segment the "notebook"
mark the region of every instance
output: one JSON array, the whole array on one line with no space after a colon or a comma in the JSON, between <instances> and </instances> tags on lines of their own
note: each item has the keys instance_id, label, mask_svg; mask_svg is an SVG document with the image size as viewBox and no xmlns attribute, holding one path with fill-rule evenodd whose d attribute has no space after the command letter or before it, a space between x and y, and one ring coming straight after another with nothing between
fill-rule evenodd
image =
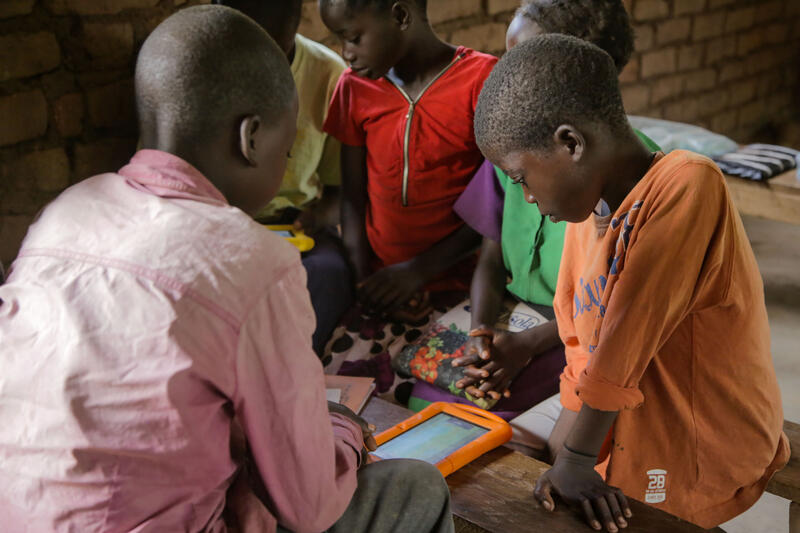
<instances>
[{"instance_id":1,"label":"notebook","mask_svg":"<svg viewBox=\"0 0 800 533\"><path fill-rule=\"evenodd\" d=\"M332 375L325 375L326 393L328 401L332 401L344 405L357 414L360 413L375 388L374 378L368 377L359 377Z\"/></svg>"}]
</instances>

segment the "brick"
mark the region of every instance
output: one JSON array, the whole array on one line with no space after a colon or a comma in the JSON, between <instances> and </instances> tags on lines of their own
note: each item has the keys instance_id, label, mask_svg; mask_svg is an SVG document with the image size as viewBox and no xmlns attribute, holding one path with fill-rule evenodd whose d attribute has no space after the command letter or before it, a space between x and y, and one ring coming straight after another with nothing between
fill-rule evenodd
<instances>
[{"instance_id":1,"label":"brick","mask_svg":"<svg viewBox=\"0 0 800 533\"><path fill-rule=\"evenodd\" d=\"M685 77L681 75L676 75L674 76L662 77L652 84L651 103L656 105L680 95L683 91Z\"/></svg>"},{"instance_id":2,"label":"brick","mask_svg":"<svg viewBox=\"0 0 800 533\"><path fill-rule=\"evenodd\" d=\"M697 98L697 117L708 117L718 113L728 107L729 98L729 94L727 90L717 90L705 94Z\"/></svg>"},{"instance_id":3,"label":"brick","mask_svg":"<svg viewBox=\"0 0 800 533\"><path fill-rule=\"evenodd\" d=\"M793 102L793 93L788 91L783 91L770 96L768 103L768 109L773 113L781 113L789 109Z\"/></svg>"},{"instance_id":4,"label":"brick","mask_svg":"<svg viewBox=\"0 0 800 533\"><path fill-rule=\"evenodd\" d=\"M0 98L0 117L4 117L0 122L0 146L8 145L38 137L46 133L48 122L47 103L41 90L37 90L29 92L14 94L10 96Z\"/></svg>"},{"instance_id":5,"label":"brick","mask_svg":"<svg viewBox=\"0 0 800 533\"><path fill-rule=\"evenodd\" d=\"M7 183L13 183L17 189L24 189L51 192L60 191L68 185L70 168L68 158L63 148L54 148L26 154L11 162L0 166L0 180Z\"/></svg>"},{"instance_id":6,"label":"brick","mask_svg":"<svg viewBox=\"0 0 800 533\"><path fill-rule=\"evenodd\" d=\"M763 97L779 89L782 85L783 81L783 77L781 72L768 72L770 73L765 73L757 78L758 84L757 92L759 97Z\"/></svg>"},{"instance_id":7,"label":"brick","mask_svg":"<svg viewBox=\"0 0 800 533\"><path fill-rule=\"evenodd\" d=\"M745 33L739 34L737 42L737 55L741 57L745 56L762 45L763 41L764 31L760 27Z\"/></svg>"},{"instance_id":8,"label":"brick","mask_svg":"<svg viewBox=\"0 0 800 533\"><path fill-rule=\"evenodd\" d=\"M639 76L639 68L640 64L638 56L632 58L627 64L624 68L619 77L620 84L632 82L638 80Z\"/></svg>"},{"instance_id":9,"label":"brick","mask_svg":"<svg viewBox=\"0 0 800 533\"><path fill-rule=\"evenodd\" d=\"M738 0L709 0L709 10L714 10L720 7L726 6L736 2Z\"/></svg>"},{"instance_id":10,"label":"brick","mask_svg":"<svg viewBox=\"0 0 800 533\"><path fill-rule=\"evenodd\" d=\"M504 51L505 45L506 25L499 23L488 23L456 31L452 34L451 41L453 44L462 45L475 49L483 51Z\"/></svg>"},{"instance_id":11,"label":"brick","mask_svg":"<svg viewBox=\"0 0 800 533\"><path fill-rule=\"evenodd\" d=\"M720 83L728 82L744 76L747 71L746 64L744 61L736 61L738 62L728 63L721 68L719 77Z\"/></svg>"},{"instance_id":12,"label":"brick","mask_svg":"<svg viewBox=\"0 0 800 533\"><path fill-rule=\"evenodd\" d=\"M766 120L766 105L764 100L757 100L741 107L739 114L739 126L745 126L765 122Z\"/></svg>"},{"instance_id":13,"label":"brick","mask_svg":"<svg viewBox=\"0 0 800 533\"><path fill-rule=\"evenodd\" d=\"M711 119L711 130L717 133L726 134L730 133L731 131L735 129L738 123L738 110L734 109L719 113Z\"/></svg>"},{"instance_id":14,"label":"brick","mask_svg":"<svg viewBox=\"0 0 800 533\"><path fill-rule=\"evenodd\" d=\"M683 41L689 36L691 28L691 18L681 18L679 19L669 19L658 24L657 29L657 43L661 45L678 41Z\"/></svg>"},{"instance_id":15,"label":"brick","mask_svg":"<svg viewBox=\"0 0 800 533\"><path fill-rule=\"evenodd\" d=\"M135 120L134 90L132 80L125 80L87 91L87 104L88 114L92 124L96 127L111 127L130 124Z\"/></svg>"},{"instance_id":16,"label":"brick","mask_svg":"<svg viewBox=\"0 0 800 533\"><path fill-rule=\"evenodd\" d=\"M780 64L781 60L780 56L776 54L776 51L772 49L768 49L754 54L750 54L746 60L747 64L746 70L749 75L766 71Z\"/></svg>"},{"instance_id":17,"label":"brick","mask_svg":"<svg viewBox=\"0 0 800 533\"><path fill-rule=\"evenodd\" d=\"M317 41L321 41L331 35L329 31L323 22L320 16L319 9L316 2L311 3L304 3L302 7L302 14L300 26L298 31L305 36Z\"/></svg>"},{"instance_id":18,"label":"brick","mask_svg":"<svg viewBox=\"0 0 800 533\"><path fill-rule=\"evenodd\" d=\"M667 17L669 14L669 4L664 0L637 0L634 4L634 8L633 12L635 20L640 21L656 20Z\"/></svg>"},{"instance_id":19,"label":"brick","mask_svg":"<svg viewBox=\"0 0 800 533\"><path fill-rule=\"evenodd\" d=\"M753 99L756 95L758 82L758 78L754 78L746 80L742 80L730 86L730 104L734 106L739 106Z\"/></svg>"},{"instance_id":20,"label":"brick","mask_svg":"<svg viewBox=\"0 0 800 533\"><path fill-rule=\"evenodd\" d=\"M664 111L664 117L668 120L691 123L698 118L699 111L698 100L691 98L693 99L685 99L665 106Z\"/></svg>"},{"instance_id":21,"label":"brick","mask_svg":"<svg viewBox=\"0 0 800 533\"><path fill-rule=\"evenodd\" d=\"M128 9L143 8L147 8L152 7L158 4L160 0L45 0L44 3L48 10L57 15L70 14L87 15L110 14L115 14Z\"/></svg>"},{"instance_id":22,"label":"brick","mask_svg":"<svg viewBox=\"0 0 800 533\"><path fill-rule=\"evenodd\" d=\"M481 0L435 0L428 3L428 19L432 25L447 21L477 15L481 13Z\"/></svg>"},{"instance_id":23,"label":"brick","mask_svg":"<svg viewBox=\"0 0 800 533\"><path fill-rule=\"evenodd\" d=\"M755 14L755 23L759 24L773 20L777 18L783 14L785 1L781 0L775 0L768 2L761 2Z\"/></svg>"},{"instance_id":24,"label":"brick","mask_svg":"<svg viewBox=\"0 0 800 533\"><path fill-rule=\"evenodd\" d=\"M491 16L500 13L515 10L518 8L520 3L519 0L489 0L488 5L488 12Z\"/></svg>"},{"instance_id":25,"label":"brick","mask_svg":"<svg viewBox=\"0 0 800 533\"><path fill-rule=\"evenodd\" d=\"M692 14L701 12L705 9L706 0L674 0L674 16L680 16L686 14Z\"/></svg>"},{"instance_id":26,"label":"brick","mask_svg":"<svg viewBox=\"0 0 800 533\"><path fill-rule=\"evenodd\" d=\"M788 24L782 23L776 23L770 25L764 29L764 39L767 44L780 44L786 42L788 39L790 29Z\"/></svg>"},{"instance_id":27,"label":"brick","mask_svg":"<svg viewBox=\"0 0 800 533\"><path fill-rule=\"evenodd\" d=\"M714 13L712 14L699 15L695 17L692 38L695 42L715 37L722 35L724 29L725 17L725 13Z\"/></svg>"},{"instance_id":28,"label":"brick","mask_svg":"<svg viewBox=\"0 0 800 533\"><path fill-rule=\"evenodd\" d=\"M705 66L712 66L721 60L736 55L736 36L726 36L710 41L707 45L706 49L705 62Z\"/></svg>"},{"instance_id":29,"label":"brick","mask_svg":"<svg viewBox=\"0 0 800 533\"><path fill-rule=\"evenodd\" d=\"M633 114L641 111L647 108L650 98L650 88L646 85L640 84L638 85L626 86L621 89L621 92L626 113Z\"/></svg>"},{"instance_id":30,"label":"brick","mask_svg":"<svg viewBox=\"0 0 800 533\"><path fill-rule=\"evenodd\" d=\"M652 26L648 25L640 25L634 27L635 41L635 50L641 52L651 49L655 40L655 32Z\"/></svg>"},{"instance_id":31,"label":"brick","mask_svg":"<svg viewBox=\"0 0 800 533\"><path fill-rule=\"evenodd\" d=\"M753 7L749 7L729 12L726 18L725 25L725 33L737 32L751 27L755 20L755 10Z\"/></svg>"},{"instance_id":32,"label":"brick","mask_svg":"<svg viewBox=\"0 0 800 533\"><path fill-rule=\"evenodd\" d=\"M717 71L714 69L705 69L700 71L694 72L686 75L685 82L685 89L689 92L696 92L713 88L717 82Z\"/></svg>"},{"instance_id":33,"label":"brick","mask_svg":"<svg viewBox=\"0 0 800 533\"><path fill-rule=\"evenodd\" d=\"M703 63L703 53L706 46L702 44L695 45L687 45L681 46L678 52L678 70L681 71L693 70L699 68Z\"/></svg>"},{"instance_id":34,"label":"brick","mask_svg":"<svg viewBox=\"0 0 800 533\"><path fill-rule=\"evenodd\" d=\"M82 95L78 93L73 93L61 96L53 103L54 119L59 134L63 137L72 137L80 134L82 130L82 123L84 112L84 108Z\"/></svg>"},{"instance_id":35,"label":"brick","mask_svg":"<svg viewBox=\"0 0 800 533\"><path fill-rule=\"evenodd\" d=\"M20 245L27 232L28 228L33 221L33 216L25 215L6 215L2 217L2 226L0 226L0 260L7 265L11 263L16 256Z\"/></svg>"},{"instance_id":36,"label":"brick","mask_svg":"<svg viewBox=\"0 0 800 533\"><path fill-rule=\"evenodd\" d=\"M642 79L647 79L653 76L672 73L676 71L677 55L676 48L667 48L646 53L642 55L641 75Z\"/></svg>"},{"instance_id":37,"label":"brick","mask_svg":"<svg viewBox=\"0 0 800 533\"><path fill-rule=\"evenodd\" d=\"M16 33L0 37L0 81L27 77L49 71L57 67L61 61L60 48L53 33L45 32L39 32L30 34Z\"/></svg>"},{"instance_id":38,"label":"brick","mask_svg":"<svg viewBox=\"0 0 800 533\"><path fill-rule=\"evenodd\" d=\"M17 16L26 15L32 12L33 6L36 0L3 0L0 4L0 19L13 17Z\"/></svg>"},{"instance_id":39,"label":"brick","mask_svg":"<svg viewBox=\"0 0 800 533\"><path fill-rule=\"evenodd\" d=\"M133 27L127 23L96 23L90 22L83 24L83 45L93 60L94 65L103 67L124 65L129 62L133 54Z\"/></svg>"},{"instance_id":40,"label":"brick","mask_svg":"<svg viewBox=\"0 0 800 533\"><path fill-rule=\"evenodd\" d=\"M87 144L76 143L74 156L75 178L82 179L101 173L116 171L128 161L134 152L136 145L136 139L111 138Z\"/></svg>"}]
</instances>

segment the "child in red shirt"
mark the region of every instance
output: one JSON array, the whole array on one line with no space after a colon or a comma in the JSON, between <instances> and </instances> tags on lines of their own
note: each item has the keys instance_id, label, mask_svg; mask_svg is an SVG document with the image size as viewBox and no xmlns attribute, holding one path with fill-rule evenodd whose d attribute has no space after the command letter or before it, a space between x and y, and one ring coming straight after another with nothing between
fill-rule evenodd
<instances>
[{"instance_id":1,"label":"child in red shirt","mask_svg":"<svg viewBox=\"0 0 800 533\"><path fill-rule=\"evenodd\" d=\"M554 304L560 336L565 345L567 366L562 377L561 400L565 407L557 424L566 428L566 437L559 443L553 468L539 478L534 495L549 511L555 508L551 492L581 510L594 530L619 531L631 516L625 494L709 529L740 514L758 499L773 473L785 464L789 456L778 387L769 347L769 333L761 279L750 245L719 169L711 160L690 152L652 153L637 139L626 120L612 59L599 48L574 37L552 34L531 39L507 53L487 81L476 110L475 133L483 153L522 186L527 202L537 203L542 214L568 223Z\"/></svg>"},{"instance_id":2,"label":"child in red shirt","mask_svg":"<svg viewBox=\"0 0 800 533\"><path fill-rule=\"evenodd\" d=\"M496 57L444 43L435 35L427 19L425 0L400 3L348 0L320 0L321 14L326 26L343 41L342 55L351 66L340 79L323 129L342 142L343 187L342 216L343 237L359 283L361 300L376 311L391 312L408 303L420 288L467 288L473 265L463 260L477 248L481 238L454 213L453 205L483 160L474 139L472 117L482 85L496 62ZM429 284L445 277L449 280Z\"/></svg>"}]
</instances>

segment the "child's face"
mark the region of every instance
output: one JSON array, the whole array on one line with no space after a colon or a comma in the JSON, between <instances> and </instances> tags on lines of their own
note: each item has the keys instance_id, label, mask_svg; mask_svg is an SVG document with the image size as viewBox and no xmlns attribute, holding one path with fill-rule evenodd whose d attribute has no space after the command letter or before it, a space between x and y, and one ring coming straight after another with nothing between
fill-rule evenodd
<instances>
[{"instance_id":1,"label":"child's face","mask_svg":"<svg viewBox=\"0 0 800 533\"><path fill-rule=\"evenodd\" d=\"M596 180L590 178L579 163L580 154L577 158L561 145L544 152L525 151L510 153L496 162L515 183L519 183L523 188L526 201L538 205L540 212L554 222L565 221L576 223L585 220L592 212L601 197L601 188Z\"/></svg>"},{"instance_id":2,"label":"child's face","mask_svg":"<svg viewBox=\"0 0 800 533\"><path fill-rule=\"evenodd\" d=\"M506 51L510 50L518 44L544 33L541 27L529 18L518 12L511 22L508 28L506 36Z\"/></svg>"},{"instance_id":3,"label":"child's face","mask_svg":"<svg viewBox=\"0 0 800 533\"><path fill-rule=\"evenodd\" d=\"M321 14L323 22L342 42L342 56L350 65L356 75L371 79L378 79L384 76L400 59L402 52L402 31L389 12L379 12L369 7L356 11L350 10L344 0L327 3L322 7Z\"/></svg>"}]
</instances>

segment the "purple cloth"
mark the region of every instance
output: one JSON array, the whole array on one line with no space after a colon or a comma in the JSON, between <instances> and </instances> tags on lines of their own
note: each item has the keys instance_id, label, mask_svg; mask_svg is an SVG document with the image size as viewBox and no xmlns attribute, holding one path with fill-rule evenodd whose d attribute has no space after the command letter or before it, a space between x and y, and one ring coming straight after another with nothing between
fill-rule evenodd
<instances>
[{"instance_id":1,"label":"purple cloth","mask_svg":"<svg viewBox=\"0 0 800 533\"><path fill-rule=\"evenodd\" d=\"M454 205L454 210L464 221L468 225L483 236L497 242L501 242L501 233L505 192L497 179L494 166L486 159L473 177Z\"/></svg>"},{"instance_id":2,"label":"purple cloth","mask_svg":"<svg viewBox=\"0 0 800 533\"><path fill-rule=\"evenodd\" d=\"M533 360L512 383L510 389L511 397L500 399L490 411L496 415L506 420L510 420L542 401L559 392L559 378L566 364L563 344L546 352ZM439 401L472 405L473 403L463 398L454 395L427 382L417 380L412 390L411 397L431 402Z\"/></svg>"}]
</instances>

